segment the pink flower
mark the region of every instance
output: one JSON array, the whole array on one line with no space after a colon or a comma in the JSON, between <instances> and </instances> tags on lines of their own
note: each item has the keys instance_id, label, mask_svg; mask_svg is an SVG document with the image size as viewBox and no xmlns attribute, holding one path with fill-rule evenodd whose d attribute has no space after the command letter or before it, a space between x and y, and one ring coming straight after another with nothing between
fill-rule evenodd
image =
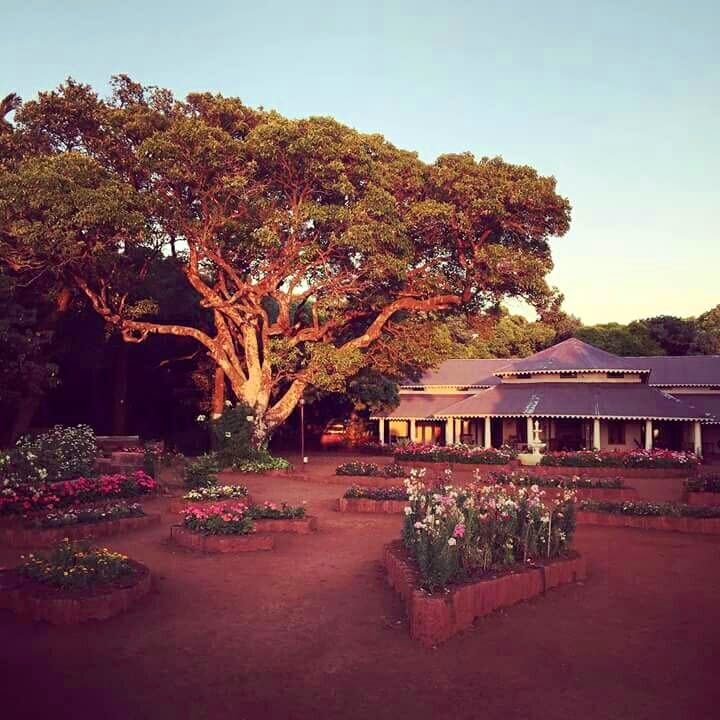
<instances>
[{"instance_id":1,"label":"pink flower","mask_svg":"<svg viewBox=\"0 0 720 720\"><path fill-rule=\"evenodd\" d=\"M463 538L465 533L465 526L462 522L456 525L456 526L453 533L453 536L457 538Z\"/></svg>"}]
</instances>

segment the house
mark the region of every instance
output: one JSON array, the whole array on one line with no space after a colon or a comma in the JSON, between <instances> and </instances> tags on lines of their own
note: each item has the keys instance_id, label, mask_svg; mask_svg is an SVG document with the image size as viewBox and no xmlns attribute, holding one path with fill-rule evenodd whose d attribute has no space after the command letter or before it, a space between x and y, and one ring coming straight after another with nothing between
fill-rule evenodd
<instances>
[{"instance_id":1,"label":"house","mask_svg":"<svg viewBox=\"0 0 720 720\"><path fill-rule=\"evenodd\" d=\"M375 415L380 443L406 441L445 444L461 443L489 447L526 444L534 422L538 420L542 439L550 450L659 448L694 451L705 456L720 455L720 356L619 357L573 337L524 359L451 359L413 381L400 385L400 404L391 411Z\"/></svg>"}]
</instances>

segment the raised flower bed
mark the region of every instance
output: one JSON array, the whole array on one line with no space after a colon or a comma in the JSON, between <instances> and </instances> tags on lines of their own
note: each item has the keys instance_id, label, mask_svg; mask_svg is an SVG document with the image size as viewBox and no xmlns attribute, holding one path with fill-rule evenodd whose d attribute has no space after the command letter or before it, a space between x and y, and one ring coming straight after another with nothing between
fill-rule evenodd
<instances>
[{"instance_id":1,"label":"raised flower bed","mask_svg":"<svg viewBox=\"0 0 720 720\"><path fill-rule=\"evenodd\" d=\"M0 490L0 515L9 515L28 514L71 506L81 503L152 495L158 492L159 487L157 482L142 470L128 475L121 474L107 475L91 478L81 477L77 479L50 483L9 485Z\"/></svg>"},{"instance_id":2,"label":"raised flower bed","mask_svg":"<svg viewBox=\"0 0 720 720\"><path fill-rule=\"evenodd\" d=\"M147 527L160 522L160 514L146 514L139 504L115 503L111 504L64 509L38 515L31 519L9 523L0 527L0 543L13 547L50 547L65 539L72 541L85 539L106 537Z\"/></svg>"},{"instance_id":3,"label":"raised flower bed","mask_svg":"<svg viewBox=\"0 0 720 720\"><path fill-rule=\"evenodd\" d=\"M554 452L543 454L539 468L533 468L541 474L544 468L583 468L586 473L594 476L613 474L620 467L624 475L676 477L695 473L700 460L694 453L663 450L643 450L637 449L624 451L606 451L588 450L569 452Z\"/></svg>"},{"instance_id":4,"label":"raised flower bed","mask_svg":"<svg viewBox=\"0 0 720 720\"><path fill-rule=\"evenodd\" d=\"M491 484L512 484L522 487L530 487L535 485L542 489L548 497L555 497L565 489L575 490L576 500L591 500L621 502L639 499L636 488L626 487L624 479L616 477L612 478L596 478L576 475L570 476L549 476L512 472L493 472L486 479L476 472L475 482L487 482Z\"/></svg>"},{"instance_id":5,"label":"raised flower bed","mask_svg":"<svg viewBox=\"0 0 720 720\"><path fill-rule=\"evenodd\" d=\"M340 476L361 476L374 477L401 478L407 476L407 469L397 463L393 463L380 467L374 463L356 462L343 463L335 468L335 475Z\"/></svg>"},{"instance_id":6,"label":"raised flower bed","mask_svg":"<svg viewBox=\"0 0 720 720\"><path fill-rule=\"evenodd\" d=\"M396 462L452 463L473 465L477 464L488 465L505 465L515 460L515 455L512 450L504 448L499 449L474 447L463 445L444 446L429 444L420 444L415 443L398 446L393 453Z\"/></svg>"},{"instance_id":7,"label":"raised flower bed","mask_svg":"<svg viewBox=\"0 0 720 720\"><path fill-rule=\"evenodd\" d=\"M251 505L249 510L256 532L308 534L317 530L317 517L307 515L304 507L293 507L284 503L278 504L267 501L262 505Z\"/></svg>"},{"instance_id":8,"label":"raised flower bed","mask_svg":"<svg viewBox=\"0 0 720 720\"><path fill-rule=\"evenodd\" d=\"M720 534L720 507L692 506L687 504L669 503L627 502L622 503L585 501L581 503L577 515L579 524L597 525L706 534Z\"/></svg>"},{"instance_id":9,"label":"raised flower bed","mask_svg":"<svg viewBox=\"0 0 720 720\"><path fill-rule=\"evenodd\" d=\"M231 500L238 500L248 505L252 505L252 499L246 487L241 485L209 485L211 486L201 487L190 490L183 495L181 499L171 501L169 511L175 513L180 512L190 504L214 503Z\"/></svg>"},{"instance_id":10,"label":"raised flower bed","mask_svg":"<svg viewBox=\"0 0 720 720\"><path fill-rule=\"evenodd\" d=\"M685 481L685 499L688 504L694 506L720 506L720 476L714 475L710 476L699 476Z\"/></svg>"},{"instance_id":11,"label":"raised flower bed","mask_svg":"<svg viewBox=\"0 0 720 720\"><path fill-rule=\"evenodd\" d=\"M436 644L471 626L477 617L537 595L552 587L584 578L586 571L583 559L570 548L575 525L574 492L565 489L557 499L545 500L536 486L526 488L513 485L479 485L473 488L425 487L422 473L413 472L411 478L405 482L408 498L402 544L394 543L386 547L385 560L389 582L405 600L412 637L427 645Z\"/></svg>"},{"instance_id":12,"label":"raised flower bed","mask_svg":"<svg viewBox=\"0 0 720 720\"><path fill-rule=\"evenodd\" d=\"M125 611L134 603L149 592L151 585L151 575L147 567L120 554L103 549L91 549L63 541L49 555L29 555L20 567L0 571L0 608L11 610L24 617L34 620L42 620L55 624L73 624L91 620L104 620Z\"/></svg>"},{"instance_id":13,"label":"raised flower bed","mask_svg":"<svg viewBox=\"0 0 720 720\"><path fill-rule=\"evenodd\" d=\"M343 512L375 513L386 514L403 513L408 504L407 491L405 487L370 487L354 485L345 492L343 498L338 499L338 511Z\"/></svg>"}]
</instances>

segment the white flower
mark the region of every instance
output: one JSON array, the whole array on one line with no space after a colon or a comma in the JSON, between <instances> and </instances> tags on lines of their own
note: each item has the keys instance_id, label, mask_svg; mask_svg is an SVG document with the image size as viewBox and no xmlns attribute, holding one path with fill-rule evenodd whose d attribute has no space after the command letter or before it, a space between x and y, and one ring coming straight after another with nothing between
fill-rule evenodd
<instances>
[{"instance_id":1,"label":"white flower","mask_svg":"<svg viewBox=\"0 0 720 720\"><path fill-rule=\"evenodd\" d=\"M225 436L226 438L230 438L231 436L231 432L227 431L226 433L225 431Z\"/></svg>"},{"instance_id":2,"label":"white flower","mask_svg":"<svg viewBox=\"0 0 720 720\"><path fill-rule=\"evenodd\" d=\"M412 509L410 506L406 506L404 509L405 514L408 516L412 514Z\"/></svg>"},{"instance_id":3,"label":"white flower","mask_svg":"<svg viewBox=\"0 0 720 720\"><path fill-rule=\"evenodd\" d=\"M456 544L456 539L453 537L452 537L448 539L448 545L451 546L455 546Z\"/></svg>"},{"instance_id":4,"label":"white flower","mask_svg":"<svg viewBox=\"0 0 720 720\"><path fill-rule=\"evenodd\" d=\"M203 422L206 420L206 416L203 414L201 414L197 416L196 421L199 422Z\"/></svg>"},{"instance_id":5,"label":"white flower","mask_svg":"<svg viewBox=\"0 0 720 720\"><path fill-rule=\"evenodd\" d=\"M225 406L227 407L231 407L232 405L231 401L230 400L226 400L225 402Z\"/></svg>"}]
</instances>

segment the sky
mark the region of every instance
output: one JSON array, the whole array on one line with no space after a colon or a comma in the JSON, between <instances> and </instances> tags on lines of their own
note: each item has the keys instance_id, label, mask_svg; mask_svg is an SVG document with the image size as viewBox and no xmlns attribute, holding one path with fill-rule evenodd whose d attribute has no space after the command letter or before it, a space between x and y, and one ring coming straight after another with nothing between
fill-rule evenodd
<instances>
[{"instance_id":1,"label":"sky","mask_svg":"<svg viewBox=\"0 0 720 720\"><path fill-rule=\"evenodd\" d=\"M3 42L0 64L0 97L13 90L27 100L72 76L106 95L110 76L124 72L142 83L168 87L181 97L190 91L211 91L242 98L246 104L275 109L291 118L327 114L363 132L381 133L398 147L416 151L429 163L442 153L470 151L479 157L496 155L556 177L559 192L569 198L574 209L570 233L551 242L556 266L549 280L565 294L565 309L589 324L664 315L694 316L720 303L720 232L716 219L720 202L720 8L718 0L622 0L525 2L393 1L378 2L216 1L203 3L124 0L120 2L0 0Z\"/></svg>"}]
</instances>

